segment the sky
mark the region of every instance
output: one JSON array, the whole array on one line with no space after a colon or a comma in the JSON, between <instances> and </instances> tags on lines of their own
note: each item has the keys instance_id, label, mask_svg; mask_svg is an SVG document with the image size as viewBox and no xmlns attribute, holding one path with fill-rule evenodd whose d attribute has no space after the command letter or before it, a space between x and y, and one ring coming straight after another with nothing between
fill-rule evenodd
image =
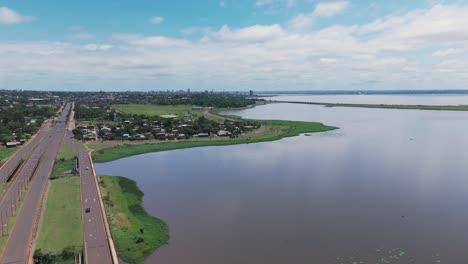
<instances>
[{"instance_id":1,"label":"sky","mask_svg":"<svg viewBox=\"0 0 468 264\"><path fill-rule=\"evenodd\" d=\"M0 89L55 90L151 91L156 90L204 90L227 91L367 90L468 89L468 1L404 0L350 0L326 1L304 0L98 0L65 1L61 0L0 0Z\"/></svg>"}]
</instances>

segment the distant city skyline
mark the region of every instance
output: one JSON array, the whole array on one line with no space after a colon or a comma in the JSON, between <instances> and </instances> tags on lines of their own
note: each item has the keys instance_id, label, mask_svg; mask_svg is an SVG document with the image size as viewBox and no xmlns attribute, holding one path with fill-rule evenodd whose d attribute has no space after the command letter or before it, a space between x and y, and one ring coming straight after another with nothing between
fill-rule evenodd
<instances>
[{"instance_id":1,"label":"distant city skyline","mask_svg":"<svg viewBox=\"0 0 468 264\"><path fill-rule=\"evenodd\" d=\"M45 0L41 1L5 0L0 2L0 89L99 91L150 91L154 90L229 91L252 91L377 90L468 89L468 1L421 0L409 1L366 1L263 0L137 1L124 0L80 1Z\"/></svg>"}]
</instances>

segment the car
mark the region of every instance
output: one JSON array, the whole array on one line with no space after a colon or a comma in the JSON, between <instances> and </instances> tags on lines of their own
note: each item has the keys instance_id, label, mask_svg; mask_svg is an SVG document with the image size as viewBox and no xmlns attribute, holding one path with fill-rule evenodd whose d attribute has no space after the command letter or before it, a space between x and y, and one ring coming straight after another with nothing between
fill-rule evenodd
<instances>
[{"instance_id":1,"label":"car","mask_svg":"<svg viewBox=\"0 0 468 264\"><path fill-rule=\"evenodd\" d=\"M90 208L86 208L85 211L85 213L90 213L91 209Z\"/></svg>"},{"instance_id":2,"label":"car","mask_svg":"<svg viewBox=\"0 0 468 264\"><path fill-rule=\"evenodd\" d=\"M89 167L87 165L86 170L89 170Z\"/></svg>"}]
</instances>

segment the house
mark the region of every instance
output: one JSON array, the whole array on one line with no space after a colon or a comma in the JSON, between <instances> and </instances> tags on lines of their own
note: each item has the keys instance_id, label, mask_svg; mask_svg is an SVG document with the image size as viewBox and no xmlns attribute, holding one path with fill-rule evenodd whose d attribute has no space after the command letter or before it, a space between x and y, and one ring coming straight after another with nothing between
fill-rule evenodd
<instances>
[{"instance_id":1,"label":"house","mask_svg":"<svg viewBox=\"0 0 468 264\"><path fill-rule=\"evenodd\" d=\"M166 119L172 119L177 118L177 115L162 115L159 117Z\"/></svg>"},{"instance_id":2,"label":"house","mask_svg":"<svg viewBox=\"0 0 468 264\"><path fill-rule=\"evenodd\" d=\"M11 148L15 147L19 145L19 142L6 142L5 144L7 148Z\"/></svg>"},{"instance_id":3,"label":"house","mask_svg":"<svg viewBox=\"0 0 468 264\"><path fill-rule=\"evenodd\" d=\"M102 127L100 130L102 133L107 134L111 133L111 128L107 127Z\"/></svg>"},{"instance_id":4,"label":"house","mask_svg":"<svg viewBox=\"0 0 468 264\"><path fill-rule=\"evenodd\" d=\"M198 133L198 137L209 137L209 133Z\"/></svg>"},{"instance_id":5,"label":"house","mask_svg":"<svg viewBox=\"0 0 468 264\"><path fill-rule=\"evenodd\" d=\"M231 134L231 132L223 130L221 130L217 132L217 135L222 137L225 136L230 136Z\"/></svg>"},{"instance_id":6,"label":"house","mask_svg":"<svg viewBox=\"0 0 468 264\"><path fill-rule=\"evenodd\" d=\"M122 137L124 139L129 139L132 137L128 134L123 134Z\"/></svg>"},{"instance_id":7,"label":"house","mask_svg":"<svg viewBox=\"0 0 468 264\"><path fill-rule=\"evenodd\" d=\"M156 139L161 140L165 140L166 138L166 134L163 132L159 133L158 132L155 136Z\"/></svg>"},{"instance_id":8,"label":"house","mask_svg":"<svg viewBox=\"0 0 468 264\"><path fill-rule=\"evenodd\" d=\"M115 122L121 122L121 118L115 114L114 113L113 120Z\"/></svg>"},{"instance_id":9,"label":"house","mask_svg":"<svg viewBox=\"0 0 468 264\"><path fill-rule=\"evenodd\" d=\"M185 139L186 138L185 134L178 134L177 137L177 139Z\"/></svg>"}]
</instances>

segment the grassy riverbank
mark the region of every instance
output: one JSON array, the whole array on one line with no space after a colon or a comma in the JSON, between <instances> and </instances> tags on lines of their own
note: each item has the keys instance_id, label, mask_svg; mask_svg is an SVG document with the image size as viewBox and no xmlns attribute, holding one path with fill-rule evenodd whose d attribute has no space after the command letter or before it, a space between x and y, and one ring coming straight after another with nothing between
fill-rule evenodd
<instances>
[{"instance_id":1,"label":"grassy riverbank","mask_svg":"<svg viewBox=\"0 0 468 264\"><path fill-rule=\"evenodd\" d=\"M144 194L139 189L134 181L123 177L105 176L99 176L99 184L101 189L113 239L119 255L125 262L132 264L143 263L144 259L150 255L158 248L168 243L169 235L168 226L163 221L152 216L147 213L142 206L142 199Z\"/></svg>"},{"instance_id":2,"label":"grassy riverbank","mask_svg":"<svg viewBox=\"0 0 468 264\"><path fill-rule=\"evenodd\" d=\"M44 255L48 254L55 259L55 263L62 263L60 261L73 260L73 256L81 253L83 248L83 231L81 209L80 182L80 178L76 176L64 177L50 181L49 187L41 220L37 239L36 240L36 250L39 250ZM69 253L69 258L66 257Z\"/></svg>"},{"instance_id":3,"label":"grassy riverbank","mask_svg":"<svg viewBox=\"0 0 468 264\"><path fill-rule=\"evenodd\" d=\"M210 146L220 146L229 145L261 142L278 140L287 137L297 136L302 133L307 133L322 132L336 129L336 127L327 126L320 123L292 121L264 120L255 120L262 125L261 132L235 138L223 138L219 137L200 140L168 141L157 143L149 143L136 145L134 144L124 144L108 148L104 148L93 152L93 158L95 162L107 162L130 156L153 152L165 151L177 149Z\"/></svg>"},{"instance_id":4,"label":"grassy riverbank","mask_svg":"<svg viewBox=\"0 0 468 264\"><path fill-rule=\"evenodd\" d=\"M305 102L285 102L287 103L302 104L321 105L327 107L342 107L365 108L389 109L413 110L422 110L443 111L468 111L468 105L402 105L394 104L396 105L384 104L357 104L335 103ZM276 101L278 102L272 101L278 103L283 103L280 101Z\"/></svg>"}]
</instances>

